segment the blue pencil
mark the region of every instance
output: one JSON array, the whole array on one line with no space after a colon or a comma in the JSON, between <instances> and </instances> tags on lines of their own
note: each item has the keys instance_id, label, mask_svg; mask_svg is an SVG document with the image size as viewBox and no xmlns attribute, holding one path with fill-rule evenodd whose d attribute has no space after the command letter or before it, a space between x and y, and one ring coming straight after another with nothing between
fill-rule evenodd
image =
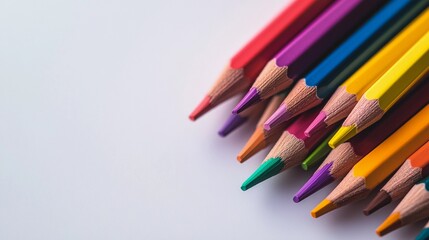
<instances>
[{"instance_id":1,"label":"blue pencil","mask_svg":"<svg viewBox=\"0 0 429 240\"><path fill-rule=\"evenodd\" d=\"M273 127L296 116L297 115L318 105L333 93L337 87L351 75L399 32L421 12L429 5L429 0L418 1L412 0L393 0L388 3L382 8L358 29L338 47L296 84L284 101L277 110L266 122L264 126L268 130Z\"/></svg>"}]
</instances>

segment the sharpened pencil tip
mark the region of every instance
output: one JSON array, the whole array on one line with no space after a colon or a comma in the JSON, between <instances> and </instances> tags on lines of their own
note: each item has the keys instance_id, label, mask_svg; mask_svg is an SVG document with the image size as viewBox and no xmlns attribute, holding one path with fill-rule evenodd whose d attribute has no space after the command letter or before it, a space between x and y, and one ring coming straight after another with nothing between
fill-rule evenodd
<instances>
[{"instance_id":1,"label":"sharpened pencil tip","mask_svg":"<svg viewBox=\"0 0 429 240\"><path fill-rule=\"evenodd\" d=\"M246 144L238 155L237 160L241 163L242 163L258 152L263 149L267 146L265 139L264 131L261 127L257 127L252 135L249 139Z\"/></svg>"},{"instance_id":2,"label":"sharpened pencil tip","mask_svg":"<svg viewBox=\"0 0 429 240\"><path fill-rule=\"evenodd\" d=\"M357 129L354 125L352 126L344 126L340 127L340 128L331 139L329 142L329 146L332 148L334 148L345 142L350 139L354 136L358 134Z\"/></svg>"},{"instance_id":3,"label":"sharpened pencil tip","mask_svg":"<svg viewBox=\"0 0 429 240\"><path fill-rule=\"evenodd\" d=\"M306 136L310 137L310 136L315 134L315 133L324 129L327 127L327 124L324 122L326 118L326 116L325 112L321 111L313 121L307 128L304 132Z\"/></svg>"},{"instance_id":4,"label":"sharpened pencil tip","mask_svg":"<svg viewBox=\"0 0 429 240\"><path fill-rule=\"evenodd\" d=\"M276 175L282 171L284 167L284 164L281 158L277 157L278 158L271 158L262 163L256 171L242 184L241 189L244 191L262 182L263 181Z\"/></svg>"},{"instance_id":5,"label":"sharpened pencil tip","mask_svg":"<svg viewBox=\"0 0 429 240\"><path fill-rule=\"evenodd\" d=\"M376 229L376 233L380 236L383 236L401 227L402 226L399 213L393 213Z\"/></svg>"},{"instance_id":6,"label":"sharpened pencil tip","mask_svg":"<svg viewBox=\"0 0 429 240\"><path fill-rule=\"evenodd\" d=\"M212 107L210 103L211 99L211 97L209 96L205 96L203 100L200 103L189 116L190 120L194 121L196 120L211 109Z\"/></svg>"},{"instance_id":7,"label":"sharpened pencil tip","mask_svg":"<svg viewBox=\"0 0 429 240\"><path fill-rule=\"evenodd\" d=\"M264 129L268 131L286 121L289 119L287 112L287 108L282 103L278 108L269 118L264 124Z\"/></svg>"},{"instance_id":8,"label":"sharpened pencil tip","mask_svg":"<svg viewBox=\"0 0 429 240\"><path fill-rule=\"evenodd\" d=\"M330 174L330 171L332 167L333 163L331 162L322 167L320 170L316 171L313 175L294 196L294 200L295 202L299 202L331 183L335 180Z\"/></svg>"},{"instance_id":9,"label":"sharpened pencil tip","mask_svg":"<svg viewBox=\"0 0 429 240\"><path fill-rule=\"evenodd\" d=\"M390 203L392 200L391 196L384 190L380 190L374 198L367 206L363 211L363 213L367 216L371 214Z\"/></svg>"},{"instance_id":10,"label":"sharpened pencil tip","mask_svg":"<svg viewBox=\"0 0 429 240\"><path fill-rule=\"evenodd\" d=\"M313 218L317 218L337 208L334 203L327 199L325 199L317 205L311 212L311 214Z\"/></svg>"},{"instance_id":11,"label":"sharpened pencil tip","mask_svg":"<svg viewBox=\"0 0 429 240\"><path fill-rule=\"evenodd\" d=\"M222 127L218 132L219 135L223 137L225 137L240 126L247 121L248 118L244 118L237 114L232 114L227 120Z\"/></svg>"},{"instance_id":12,"label":"sharpened pencil tip","mask_svg":"<svg viewBox=\"0 0 429 240\"><path fill-rule=\"evenodd\" d=\"M247 109L257 103L261 101L258 90L257 89L252 87L247 93L234 108L232 112L235 114L239 113Z\"/></svg>"},{"instance_id":13,"label":"sharpened pencil tip","mask_svg":"<svg viewBox=\"0 0 429 240\"><path fill-rule=\"evenodd\" d=\"M301 168L306 171L308 171L309 167L309 165L308 164L303 162L302 164L301 162Z\"/></svg>"}]
</instances>

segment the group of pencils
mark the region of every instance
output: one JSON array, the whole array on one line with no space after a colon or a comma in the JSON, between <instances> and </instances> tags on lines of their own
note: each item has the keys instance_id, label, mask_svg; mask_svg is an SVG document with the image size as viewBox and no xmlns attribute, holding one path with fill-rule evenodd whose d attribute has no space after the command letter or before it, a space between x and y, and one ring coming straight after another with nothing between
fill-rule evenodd
<instances>
[{"instance_id":1,"label":"group of pencils","mask_svg":"<svg viewBox=\"0 0 429 240\"><path fill-rule=\"evenodd\" d=\"M242 163L266 147L275 144L259 167L241 186L241 190L246 190L292 167L300 165L305 171L320 165L310 178L295 195L293 201L299 202L331 183L340 180L338 186L310 212L316 218L345 205L368 197L369 193L390 177L363 211L366 216L392 202L400 201L396 208L375 231L381 236L410 223L429 218L429 4L429 0L295 0L233 57L211 89L190 116L190 120L195 120L224 101L238 94L244 94L219 132L224 137L251 118L259 118L253 134L236 158ZM429 240L429 223L417 238Z\"/></svg>"}]
</instances>

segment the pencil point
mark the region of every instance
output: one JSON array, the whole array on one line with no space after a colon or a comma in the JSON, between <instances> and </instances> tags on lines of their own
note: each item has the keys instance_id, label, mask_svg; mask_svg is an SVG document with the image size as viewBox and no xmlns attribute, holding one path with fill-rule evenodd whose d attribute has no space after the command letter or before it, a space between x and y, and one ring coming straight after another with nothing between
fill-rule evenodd
<instances>
[{"instance_id":1,"label":"pencil point","mask_svg":"<svg viewBox=\"0 0 429 240\"><path fill-rule=\"evenodd\" d=\"M241 188L244 192L245 191L254 186L260 183L265 180L274 176L281 172L283 170L284 164L281 159L282 158L276 157L278 158L271 158L261 164L257 170L242 184Z\"/></svg>"},{"instance_id":2,"label":"pencil point","mask_svg":"<svg viewBox=\"0 0 429 240\"><path fill-rule=\"evenodd\" d=\"M274 112L264 124L264 129L268 131L282 123L288 120L289 118L288 113L287 115L287 110L286 106L283 105L285 104L281 104L278 109Z\"/></svg>"},{"instance_id":3,"label":"pencil point","mask_svg":"<svg viewBox=\"0 0 429 240\"><path fill-rule=\"evenodd\" d=\"M311 214L313 218L317 218L337 208L334 203L333 203L329 200L328 199L324 199L323 201L319 203L319 205L314 208L311 212Z\"/></svg>"},{"instance_id":4,"label":"pencil point","mask_svg":"<svg viewBox=\"0 0 429 240\"><path fill-rule=\"evenodd\" d=\"M309 169L309 165L307 163L303 162L302 164L301 162L301 168L306 171Z\"/></svg>"},{"instance_id":5,"label":"pencil point","mask_svg":"<svg viewBox=\"0 0 429 240\"><path fill-rule=\"evenodd\" d=\"M321 169L316 171L311 177L295 195L293 199L296 203L300 202L306 198L334 181L334 178L330 175L330 171L333 163L331 161L330 163L325 165Z\"/></svg>"},{"instance_id":6,"label":"pencil point","mask_svg":"<svg viewBox=\"0 0 429 240\"><path fill-rule=\"evenodd\" d=\"M384 190L380 190L374 198L367 206L363 211L363 213L367 216L371 214L390 203L392 200L391 196Z\"/></svg>"},{"instance_id":7,"label":"pencil point","mask_svg":"<svg viewBox=\"0 0 429 240\"><path fill-rule=\"evenodd\" d=\"M402 226L399 213L393 213L377 228L376 232L379 236L383 236L397 229Z\"/></svg>"},{"instance_id":8,"label":"pencil point","mask_svg":"<svg viewBox=\"0 0 429 240\"><path fill-rule=\"evenodd\" d=\"M343 143L347 141L357 134L357 129L354 125L352 126L344 126L340 127L340 128L331 139L329 142L330 147L333 148L334 148Z\"/></svg>"},{"instance_id":9,"label":"pencil point","mask_svg":"<svg viewBox=\"0 0 429 240\"><path fill-rule=\"evenodd\" d=\"M234 108L232 112L235 114L239 113L247 109L251 106L261 101L261 99L260 97L257 89L252 87L247 93Z\"/></svg>"},{"instance_id":10,"label":"pencil point","mask_svg":"<svg viewBox=\"0 0 429 240\"><path fill-rule=\"evenodd\" d=\"M327 127L327 124L324 122L326 118L326 116L325 112L321 111L313 121L307 128L304 133L305 133L305 135L309 137L315 133L324 129Z\"/></svg>"},{"instance_id":11,"label":"pencil point","mask_svg":"<svg viewBox=\"0 0 429 240\"><path fill-rule=\"evenodd\" d=\"M429 238L429 228L424 228L419 234L416 238L416 240L428 240Z\"/></svg>"},{"instance_id":12,"label":"pencil point","mask_svg":"<svg viewBox=\"0 0 429 240\"><path fill-rule=\"evenodd\" d=\"M211 107L210 103L211 99L210 96L205 96L203 100L200 103L189 116L190 120L194 121L196 120L211 109Z\"/></svg>"},{"instance_id":13,"label":"pencil point","mask_svg":"<svg viewBox=\"0 0 429 240\"><path fill-rule=\"evenodd\" d=\"M240 116L237 114L232 114L227 120L222 127L218 132L219 135L223 137L227 136L229 134L234 130L240 126L245 122L247 121L247 118L244 118Z\"/></svg>"},{"instance_id":14,"label":"pencil point","mask_svg":"<svg viewBox=\"0 0 429 240\"><path fill-rule=\"evenodd\" d=\"M258 127L249 139L246 144L238 155L237 160L241 163L242 163L261 150L266 147L265 137L264 132L262 128Z\"/></svg>"}]
</instances>

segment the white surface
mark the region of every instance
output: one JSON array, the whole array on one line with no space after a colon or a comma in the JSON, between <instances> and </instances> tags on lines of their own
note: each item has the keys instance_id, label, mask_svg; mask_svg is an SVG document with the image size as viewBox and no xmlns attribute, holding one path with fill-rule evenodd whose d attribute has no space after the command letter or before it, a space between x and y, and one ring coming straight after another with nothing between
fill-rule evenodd
<instances>
[{"instance_id":1,"label":"white surface","mask_svg":"<svg viewBox=\"0 0 429 240\"><path fill-rule=\"evenodd\" d=\"M364 202L352 205L316 220L311 218L309 212L329 191L324 191L299 204L292 203L291 197L310 175L297 168L245 192L240 191L240 185L258 165L265 152L240 166L234 159L252 129L248 126L223 140L215 134L233 106L231 100L193 124L186 117L208 89L230 56L285 5L282 0L260 1L202 1L196 0L172 1L109 0L105 1L15 0L0 2L0 240L93 239L316 239L379 239L373 231L394 206L389 207L370 217L364 217L361 212ZM396 231L383 239L412 239L419 230L423 223Z\"/></svg>"}]
</instances>

